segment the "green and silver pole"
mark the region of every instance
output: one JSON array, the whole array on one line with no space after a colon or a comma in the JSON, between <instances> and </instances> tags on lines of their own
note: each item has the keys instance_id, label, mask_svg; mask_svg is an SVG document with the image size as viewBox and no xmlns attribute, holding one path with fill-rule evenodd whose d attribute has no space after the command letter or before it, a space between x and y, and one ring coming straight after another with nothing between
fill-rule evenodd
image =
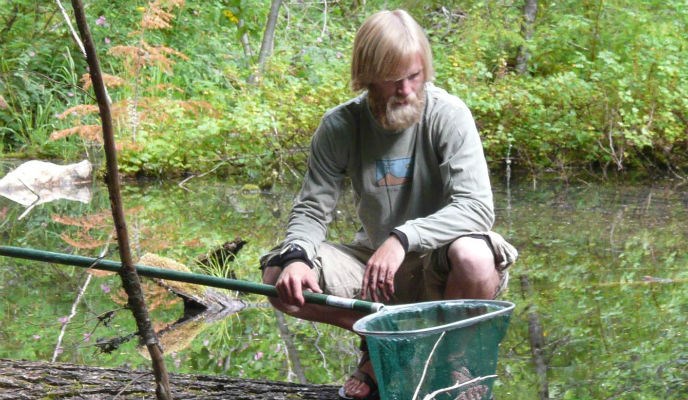
<instances>
[{"instance_id":1,"label":"green and silver pole","mask_svg":"<svg viewBox=\"0 0 688 400\"><path fill-rule=\"evenodd\" d=\"M136 264L135 267L139 275L153 278L157 278L183 282L219 288L234 290L273 297L277 297L277 292L274 286L265 284L187 272L177 271ZM42 250L9 246L0 246L0 255L8 257L53 263L115 272L119 272L122 267L121 263L110 260L52 252ZM303 295L307 303L324 305L347 309L369 314L379 311L384 305L380 303L371 302L305 291Z\"/></svg>"}]
</instances>

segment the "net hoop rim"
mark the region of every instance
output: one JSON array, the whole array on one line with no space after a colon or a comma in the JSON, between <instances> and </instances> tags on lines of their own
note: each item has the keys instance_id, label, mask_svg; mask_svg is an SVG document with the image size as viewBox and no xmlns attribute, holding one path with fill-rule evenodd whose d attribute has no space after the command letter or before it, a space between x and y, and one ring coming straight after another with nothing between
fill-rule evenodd
<instances>
[{"instance_id":1,"label":"net hoop rim","mask_svg":"<svg viewBox=\"0 0 688 400\"><path fill-rule=\"evenodd\" d=\"M357 333L367 336L409 336L429 334L470 326L489 319L505 314L511 314L516 305L512 302L497 300L483 300L462 299L458 300L446 300L416 303L388 306L383 307L379 311L364 317L355 322L352 329ZM491 306L497 306L502 308L481 315L458 321L436 326L421 329L400 331L372 330L365 329L365 325L372 320L388 314L401 312L405 309L421 306L430 307L436 304L447 304L447 303L470 304L483 304Z\"/></svg>"}]
</instances>

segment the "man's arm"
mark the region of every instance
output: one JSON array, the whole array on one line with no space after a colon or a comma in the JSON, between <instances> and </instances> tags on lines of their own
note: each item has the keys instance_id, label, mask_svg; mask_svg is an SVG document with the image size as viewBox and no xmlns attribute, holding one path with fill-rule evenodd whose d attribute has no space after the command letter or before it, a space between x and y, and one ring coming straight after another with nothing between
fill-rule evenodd
<instances>
[{"instance_id":1,"label":"man's arm","mask_svg":"<svg viewBox=\"0 0 688 400\"><path fill-rule=\"evenodd\" d=\"M425 217L408 221L396 228L406 236L409 246L407 251L425 251L434 249L450 242L462 234L478 231L489 231L494 221L493 202L488 170L479 135L470 111L463 103L458 100L444 107L430 128L439 164L438 165L444 186L441 190L448 197L448 203L436 212Z\"/></svg>"},{"instance_id":2,"label":"man's arm","mask_svg":"<svg viewBox=\"0 0 688 400\"><path fill-rule=\"evenodd\" d=\"M291 244L299 245L305 252L309 260L314 257L318 245L326 239L327 225L332 221L332 214L337 202L345 175L347 149L342 149L341 143L336 143L332 125L329 118L324 118L314 135L311 144L307 171L300 191L295 201L291 211L287 227L287 233L284 242L285 247Z\"/></svg>"},{"instance_id":3,"label":"man's arm","mask_svg":"<svg viewBox=\"0 0 688 400\"><path fill-rule=\"evenodd\" d=\"M326 116L315 133L311 143L307 172L299 194L295 201L290 214L287 231L279 261L279 265L283 268L276 283L276 287L281 301L286 304L301 307L304 303L303 290L311 290L318 293L322 292L317 282L316 275L312 269L317 247L325 240L328 225L332 218L332 213L336 205L345 171L346 159L342 157L342 145L335 143L332 125Z\"/></svg>"}]
</instances>

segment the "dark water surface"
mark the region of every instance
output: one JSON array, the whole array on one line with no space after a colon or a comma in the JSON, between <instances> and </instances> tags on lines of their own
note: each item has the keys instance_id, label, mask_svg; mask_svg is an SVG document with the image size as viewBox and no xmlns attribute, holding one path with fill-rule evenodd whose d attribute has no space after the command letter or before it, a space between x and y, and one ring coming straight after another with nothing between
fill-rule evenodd
<instances>
[{"instance_id":1,"label":"dark water surface","mask_svg":"<svg viewBox=\"0 0 688 400\"><path fill-rule=\"evenodd\" d=\"M513 180L508 185L496 176L493 181L498 219L495 229L516 245L522 255L512 271L509 289L502 299L517 303L509 329L499 351L498 380L494 388L497 399L537 399L543 392L556 399L688 399L688 247L686 243L688 186L670 180L635 184ZM129 233L135 254L153 253L176 260L195 271L223 275L235 274L239 278L258 282L258 257L280 239L295 187L289 184L264 194L252 186L236 187L199 177L180 186L177 182L125 183L123 190ZM170 371L323 383L340 383L353 370L357 356L355 336L336 329L276 315L262 296L228 293L242 301L243 310L227 315L209 315L169 328L184 312L181 300L147 280L146 286L152 294L148 302L157 330L167 328L161 337ZM102 366L149 367L149 362L133 341L124 339L136 329L129 312L121 309L125 301L116 275L89 276L83 269L0 257L0 358L67 361ZM107 194L102 185L91 184L92 198L88 204L64 200L39 205L19 220L25 208L0 196L0 239L5 244L95 257L106 248L107 258L117 259ZM193 259L238 236L248 242L228 268L202 270ZM347 241L355 227L350 209L342 208L332 226L331 237ZM534 357L532 342L542 347Z\"/></svg>"}]
</instances>

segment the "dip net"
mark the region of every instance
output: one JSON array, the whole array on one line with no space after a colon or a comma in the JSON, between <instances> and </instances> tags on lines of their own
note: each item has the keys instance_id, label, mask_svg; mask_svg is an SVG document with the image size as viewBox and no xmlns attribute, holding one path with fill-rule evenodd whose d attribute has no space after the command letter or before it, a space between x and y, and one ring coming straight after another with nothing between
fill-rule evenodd
<instances>
[{"instance_id":1,"label":"dip net","mask_svg":"<svg viewBox=\"0 0 688 400\"><path fill-rule=\"evenodd\" d=\"M499 345L506 333L514 304L503 301L475 300L450 300L388 307L361 319L354 325L354 330L365 336L382 399L391 400L440 399L475 400L491 399L497 362Z\"/></svg>"}]
</instances>

